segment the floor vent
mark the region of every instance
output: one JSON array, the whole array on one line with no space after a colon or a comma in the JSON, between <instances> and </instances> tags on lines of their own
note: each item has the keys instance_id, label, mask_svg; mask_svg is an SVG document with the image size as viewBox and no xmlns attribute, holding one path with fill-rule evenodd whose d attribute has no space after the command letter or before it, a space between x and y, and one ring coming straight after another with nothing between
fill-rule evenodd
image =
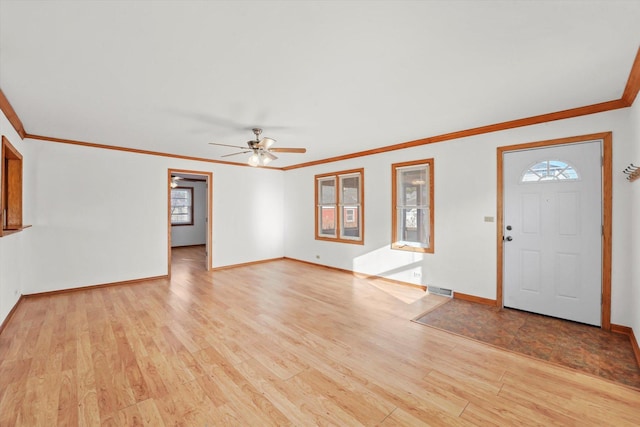
<instances>
[{"instance_id":1,"label":"floor vent","mask_svg":"<svg viewBox=\"0 0 640 427\"><path fill-rule=\"evenodd\" d=\"M449 298L453 297L453 292L451 289L447 289L429 285L428 288L428 293L433 294L444 296Z\"/></svg>"}]
</instances>

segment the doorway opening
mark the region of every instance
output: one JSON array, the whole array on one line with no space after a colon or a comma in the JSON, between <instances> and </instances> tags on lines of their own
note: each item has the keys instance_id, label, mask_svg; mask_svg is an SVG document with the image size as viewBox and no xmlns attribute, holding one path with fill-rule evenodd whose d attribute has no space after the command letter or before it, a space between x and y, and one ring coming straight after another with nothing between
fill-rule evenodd
<instances>
[{"instance_id":1,"label":"doorway opening","mask_svg":"<svg viewBox=\"0 0 640 427\"><path fill-rule=\"evenodd\" d=\"M177 169L168 169L168 212L167 216L168 226L168 274L171 278L173 254L174 250L181 255L181 260L193 260L201 265L204 270L210 271L212 267L211 243L212 239L212 190L213 176L211 172Z\"/></svg>"},{"instance_id":2,"label":"doorway opening","mask_svg":"<svg viewBox=\"0 0 640 427\"><path fill-rule=\"evenodd\" d=\"M511 230L507 231L506 227L512 225L505 223L506 198L505 191L505 167L504 160L505 154L526 150L538 149L550 147L559 147L569 144L585 143L591 141L601 141L602 145L601 180L601 202L601 232L599 237L601 245L600 268L601 297L600 308L600 328L607 330L611 329L610 315L611 309L611 238L612 226L611 222L612 206L612 136L611 132L596 134L501 147L497 148L497 187L497 286L496 299L497 303L501 308L505 303L505 277L506 257L505 245L512 243L510 236Z\"/></svg>"}]
</instances>

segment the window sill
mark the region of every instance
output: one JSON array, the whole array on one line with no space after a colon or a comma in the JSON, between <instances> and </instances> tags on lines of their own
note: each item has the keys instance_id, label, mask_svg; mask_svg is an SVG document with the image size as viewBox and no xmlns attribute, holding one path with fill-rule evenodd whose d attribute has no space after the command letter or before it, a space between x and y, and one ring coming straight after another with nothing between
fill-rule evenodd
<instances>
[{"instance_id":1,"label":"window sill","mask_svg":"<svg viewBox=\"0 0 640 427\"><path fill-rule=\"evenodd\" d=\"M324 237L316 236L315 239L318 240L326 241L330 242L343 243L353 244L364 245L364 241L362 240L358 240L344 239L336 238Z\"/></svg>"},{"instance_id":2,"label":"window sill","mask_svg":"<svg viewBox=\"0 0 640 427\"><path fill-rule=\"evenodd\" d=\"M13 229L4 229L1 231L0 232L0 237L3 237L20 232L25 229L31 227L31 225L23 225L22 227Z\"/></svg>"},{"instance_id":3,"label":"window sill","mask_svg":"<svg viewBox=\"0 0 640 427\"><path fill-rule=\"evenodd\" d=\"M412 252L423 253L434 253L434 251L433 247L429 248L420 247L416 246L412 246L407 244L399 243L393 243L391 246L392 249Z\"/></svg>"}]
</instances>

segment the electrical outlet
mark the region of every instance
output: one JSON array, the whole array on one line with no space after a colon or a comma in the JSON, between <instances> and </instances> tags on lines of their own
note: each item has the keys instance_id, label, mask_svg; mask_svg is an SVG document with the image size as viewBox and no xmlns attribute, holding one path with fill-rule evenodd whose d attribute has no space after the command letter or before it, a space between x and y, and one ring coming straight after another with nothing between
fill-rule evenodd
<instances>
[{"instance_id":1,"label":"electrical outlet","mask_svg":"<svg viewBox=\"0 0 640 427\"><path fill-rule=\"evenodd\" d=\"M414 278L419 278L421 277L421 273L417 271L414 271L413 274Z\"/></svg>"}]
</instances>

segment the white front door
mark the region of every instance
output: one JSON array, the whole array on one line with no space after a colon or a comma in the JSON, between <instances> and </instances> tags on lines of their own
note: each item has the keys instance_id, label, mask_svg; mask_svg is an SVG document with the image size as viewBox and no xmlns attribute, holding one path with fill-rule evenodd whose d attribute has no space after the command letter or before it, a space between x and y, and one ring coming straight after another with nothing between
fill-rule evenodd
<instances>
[{"instance_id":1,"label":"white front door","mask_svg":"<svg viewBox=\"0 0 640 427\"><path fill-rule=\"evenodd\" d=\"M601 246L602 216L601 141L586 142L519 151L504 152L503 157L504 223L504 270L503 274L504 306L594 325L601 326L601 301L602 277L601 270L602 250Z\"/></svg>"}]
</instances>

